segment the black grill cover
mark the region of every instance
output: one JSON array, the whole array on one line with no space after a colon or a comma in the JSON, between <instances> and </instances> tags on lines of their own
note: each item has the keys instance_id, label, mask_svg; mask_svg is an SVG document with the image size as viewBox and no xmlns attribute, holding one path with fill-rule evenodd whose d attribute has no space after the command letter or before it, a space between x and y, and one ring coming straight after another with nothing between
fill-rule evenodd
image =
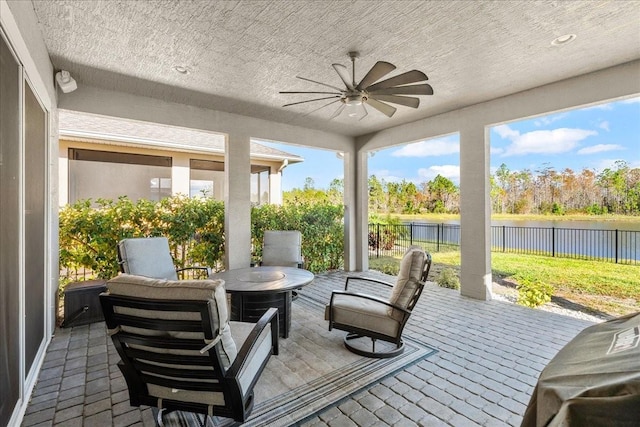
<instances>
[{"instance_id":1,"label":"black grill cover","mask_svg":"<svg viewBox=\"0 0 640 427\"><path fill-rule=\"evenodd\" d=\"M586 328L564 347L559 352L542 371L524 416L522 427L545 426L640 426L640 312Z\"/></svg>"}]
</instances>

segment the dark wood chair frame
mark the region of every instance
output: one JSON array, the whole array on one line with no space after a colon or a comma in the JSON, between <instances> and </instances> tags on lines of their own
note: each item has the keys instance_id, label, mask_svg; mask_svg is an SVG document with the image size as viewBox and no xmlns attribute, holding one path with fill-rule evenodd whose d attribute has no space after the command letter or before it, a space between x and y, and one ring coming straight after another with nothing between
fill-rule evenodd
<instances>
[{"instance_id":1,"label":"dark wood chair frame","mask_svg":"<svg viewBox=\"0 0 640 427\"><path fill-rule=\"evenodd\" d=\"M214 346L202 355L177 355L130 348L130 344L166 349L200 350L205 345L203 340L148 336L119 331L111 336L121 360L118 364L128 386L131 406L146 405L157 408L158 398L149 395L147 383L168 387L196 391L222 392L224 397L224 406L213 406L213 414L245 422L253 409L254 399L253 389L269 358L265 359L251 383L246 396L242 397L238 376L245 364L251 363L248 357L263 330L270 324L272 337L272 355L278 355L278 312L272 307L257 322L229 368L225 369ZM108 329L115 329L121 325L160 331L204 332L206 340L212 340L218 334L211 327L209 305L212 301L183 300L169 301L110 295L104 292L100 297ZM114 307L124 307L145 310L199 313L201 320L160 320L116 313ZM159 419L161 420L163 410L171 411L178 410L204 414L206 424L209 406L205 404L163 399ZM185 366L185 368L160 366L144 362L145 360L160 363ZM212 370L189 370L187 366L213 366ZM210 379L218 382L203 383L197 379Z\"/></svg>"},{"instance_id":2,"label":"dark wood chair frame","mask_svg":"<svg viewBox=\"0 0 640 427\"><path fill-rule=\"evenodd\" d=\"M400 354L404 351L404 343L402 339L402 334L405 326L417 302L421 295L432 263L432 259L430 254L426 253L427 257L416 291L410 300L406 308L391 303L387 300L372 295L348 291L349 280L360 281L381 285L389 288L393 288L393 284L380 280L371 278L354 276L348 276L345 283L344 291L333 291L331 297L329 305L329 330L336 329L348 332L344 339L344 344L347 349L356 354L367 357L376 358L389 358L394 357ZM387 306L396 310L402 314L402 318L399 320L400 326L396 335L388 335L350 325L338 323L333 320L333 310L331 309L335 295L350 295L359 298L374 301ZM366 351L352 345L349 341L361 338L366 337L371 338L372 342L372 351ZM384 352L377 352L375 348L376 340L380 340L397 345L395 349Z\"/></svg>"}]
</instances>

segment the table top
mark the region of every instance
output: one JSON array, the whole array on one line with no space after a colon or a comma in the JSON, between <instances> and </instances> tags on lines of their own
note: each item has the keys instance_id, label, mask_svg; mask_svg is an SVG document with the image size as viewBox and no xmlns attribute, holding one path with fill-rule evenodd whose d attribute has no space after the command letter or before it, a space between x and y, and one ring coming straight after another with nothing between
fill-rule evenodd
<instances>
[{"instance_id":1,"label":"table top","mask_svg":"<svg viewBox=\"0 0 640 427\"><path fill-rule=\"evenodd\" d=\"M230 293L275 293L284 292L299 288L312 282L314 278L313 273L303 269L292 267L266 266L261 266L257 267L250 267L238 269L234 269L212 274L208 277L211 279L224 279L226 291Z\"/></svg>"}]
</instances>

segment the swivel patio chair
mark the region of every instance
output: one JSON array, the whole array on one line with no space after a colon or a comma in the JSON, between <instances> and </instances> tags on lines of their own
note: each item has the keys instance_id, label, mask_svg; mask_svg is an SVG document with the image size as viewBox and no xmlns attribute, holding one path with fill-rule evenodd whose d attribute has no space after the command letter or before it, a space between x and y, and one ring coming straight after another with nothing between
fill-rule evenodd
<instances>
[{"instance_id":1,"label":"swivel patio chair","mask_svg":"<svg viewBox=\"0 0 640 427\"><path fill-rule=\"evenodd\" d=\"M229 321L224 284L222 280L197 280L173 281L123 274L107 282L107 289L100 297L108 332L121 359L118 365L127 383L131 406L147 405L158 409L158 425L162 425L163 413L177 410L203 414L202 426L207 424L210 416L227 417L239 422L246 421L252 410L254 402L254 387L271 355L278 355L278 317L276 309L271 308L255 323Z\"/></svg>"},{"instance_id":2,"label":"swivel patio chair","mask_svg":"<svg viewBox=\"0 0 640 427\"><path fill-rule=\"evenodd\" d=\"M348 332L344 340L345 347L355 353L366 357L385 358L397 356L404 351L402 332L422 292L431 264L431 256L419 247L412 245L403 257L395 285L376 279L353 276L347 277L344 291L333 291L325 312L325 319L329 321L329 330L338 329ZM367 284L384 286L392 289L389 298L384 299L377 296L349 291L348 286L352 282L362 281ZM376 351L376 340L384 341L392 345L386 345L387 349ZM367 350L366 342L361 341L371 339L371 351Z\"/></svg>"},{"instance_id":3,"label":"swivel patio chair","mask_svg":"<svg viewBox=\"0 0 640 427\"><path fill-rule=\"evenodd\" d=\"M264 230L262 258L260 265L267 266L282 266L303 268L302 245L302 236L300 231L290 230Z\"/></svg>"},{"instance_id":4,"label":"swivel patio chair","mask_svg":"<svg viewBox=\"0 0 640 427\"><path fill-rule=\"evenodd\" d=\"M206 278L211 272L208 267L186 267L177 269L171 256L168 240L166 237L152 237L150 238L130 238L124 239L119 242L117 247L118 261L120 266L121 272L129 274L137 275L160 279L174 280L178 280L178 273L182 275L187 271L194 271L199 272L202 278Z\"/></svg>"},{"instance_id":5,"label":"swivel patio chair","mask_svg":"<svg viewBox=\"0 0 640 427\"><path fill-rule=\"evenodd\" d=\"M294 230L264 230L262 258L260 262L260 266L279 266L303 268L304 264L302 253L302 236L300 231ZM297 299L299 289L292 291L292 299Z\"/></svg>"}]
</instances>

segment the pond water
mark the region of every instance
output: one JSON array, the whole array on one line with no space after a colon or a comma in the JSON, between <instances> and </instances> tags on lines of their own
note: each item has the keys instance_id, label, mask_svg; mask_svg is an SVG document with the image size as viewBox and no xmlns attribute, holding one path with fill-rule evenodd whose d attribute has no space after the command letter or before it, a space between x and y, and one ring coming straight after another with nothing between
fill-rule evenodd
<instances>
[{"instance_id":1,"label":"pond water","mask_svg":"<svg viewBox=\"0 0 640 427\"><path fill-rule=\"evenodd\" d=\"M553 256L574 257L621 262L637 263L640 259L640 222L610 221L572 221L552 220L534 221L492 220L491 239L493 250L522 253L543 254ZM459 220L450 220L437 223L422 221L405 222L405 226L412 224L412 235L417 238L424 236L425 240L433 240L434 235L439 243L460 245Z\"/></svg>"}]
</instances>

